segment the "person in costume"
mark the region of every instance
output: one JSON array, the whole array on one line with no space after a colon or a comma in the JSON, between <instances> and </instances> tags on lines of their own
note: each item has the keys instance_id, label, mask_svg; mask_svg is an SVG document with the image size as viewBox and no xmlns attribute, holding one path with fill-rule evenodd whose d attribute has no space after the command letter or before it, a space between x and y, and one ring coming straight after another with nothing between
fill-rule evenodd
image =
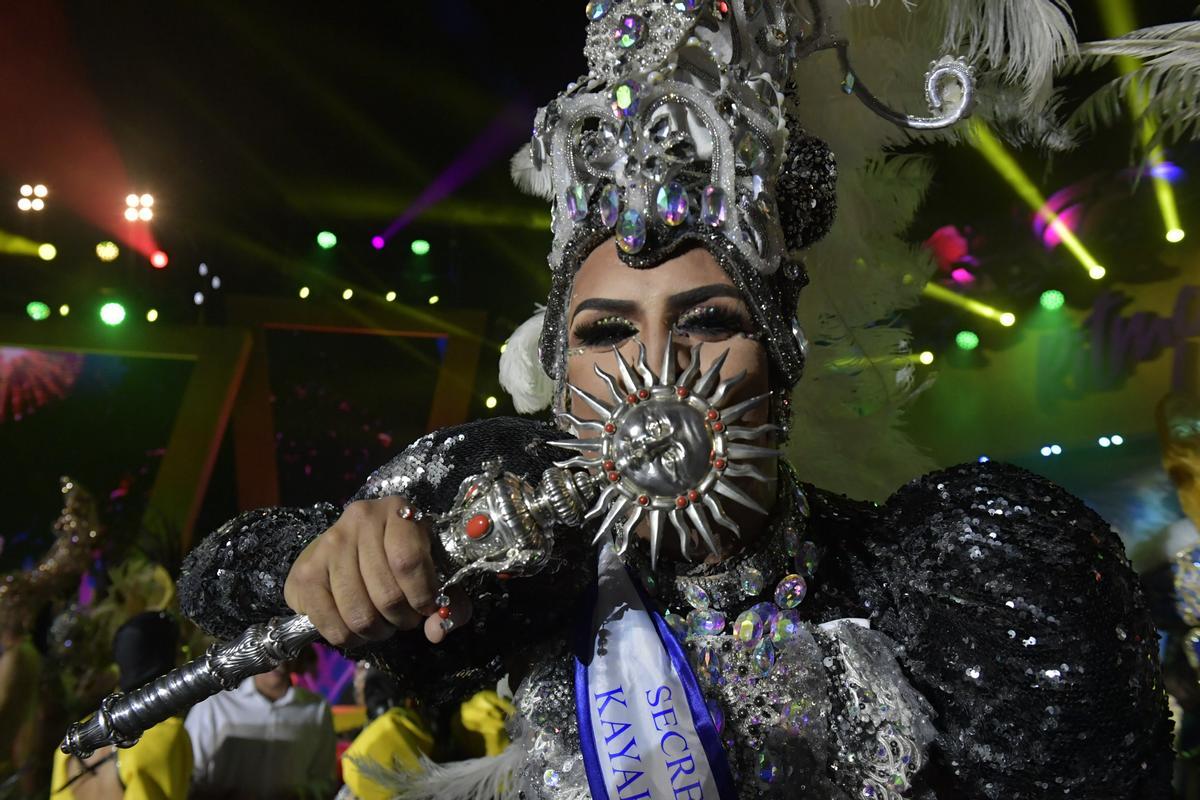
<instances>
[{"instance_id":1,"label":"person in costume","mask_svg":"<svg viewBox=\"0 0 1200 800\"><path fill-rule=\"evenodd\" d=\"M375 472L348 505L251 510L226 524L190 553L180 587L184 611L213 634L227 639L275 614L306 613L331 644L371 656L435 709L506 677L514 691L509 747L497 756L396 774L393 792L407 798L940 798L1159 798L1170 792L1170 729L1150 613L1115 532L1077 499L1035 474L997 463L961 465L913 480L881 505L855 501L804 482L776 451L785 439L817 434L793 427L793 391L811 351L794 313L808 274L795 254L819 241L833 222L837 168L829 146L800 128L794 71L817 50L846 48L828 29L819 5L773 0L593 0L586 5L588 74L537 113L532 144L514 160L519 184L553 201L552 289L545 309L511 340L501 372L521 412L551 404L556 420L493 419L432 432ZM555 461L612 480L593 518L574 529L557 530L546 564L534 575L481 575L440 597L440 588L488 526L436 532L422 517L444 513L474 487L464 482L497 458L504 470L533 482ZM651 458L663 486L691 473L709 475L698 488L666 499L621 494L630 466L597 456L612 418L663 392L713 401L702 431L680 431L673 416L645 413L638 458ZM975 81L966 63L946 58L931 67L929 118L889 112L845 69L846 83L887 119L916 129L946 126L966 115ZM1062 46L1063 3L1036 3L1051 29L1042 40ZM954 30L986 3L945 4ZM686 446L697 437L728 445L728 451Z\"/></svg>"},{"instance_id":2,"label":"person in costume","mask_svg":"<svg viewBox=\"0 0 1200 800\"><path fill-rule=\"evenodd\" d=\"M50 800L182 800L188 796L192 774L192 748L182 717L176 716L150 729L129 749L103 748L87 759L81 760L58 751L54 754ZM112 642L113 658L118 667L120 688L124 692L132 691L170 670L176 664L179 635L179 625L163 612L144 612L131 618L117 630Z\"/></svg>"}]
</instances>

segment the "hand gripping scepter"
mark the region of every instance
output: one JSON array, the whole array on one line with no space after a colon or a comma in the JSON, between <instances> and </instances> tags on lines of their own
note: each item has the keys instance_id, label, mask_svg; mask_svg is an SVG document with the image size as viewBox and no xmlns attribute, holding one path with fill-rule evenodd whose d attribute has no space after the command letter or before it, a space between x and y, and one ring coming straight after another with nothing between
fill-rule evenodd
<instances>
[{"instance_id":1,"label":"hand gripping scepter","mask_svg":"<svg viewBox=\"0 0 1200 800\"><path fill-rule=\"evenodd\" d=\"M501 473L498 461L487 463L483 473L465 480L451 512L434 518L435 534L440 537L451 560L462 565L441 587L441 595L471 575L488 572L531 576L543 567L554 543L551 533L553 525L578 525L597 490L598 480L582 470L547 469L536 488L511 473ZM103 746L131 747L146 730L221 691L232 689L247 677L265 672L294 657L305 646L321 636L307 615L300 614L251 626L232 642L213 645L204 655L128 694L117 692L106 696L93 717L70 726L60 747L63 752L84 759Z\"/></svg>"},{"instance_id":2,"label":"hand gripping scepter","mask_svg":"<svg viewBox=\"0 0 1200 800\"><path fill-rule=\"evenodd\" d=\"M700 374L700 344L692 347L690 362L676 378L673 344L668 341L658 376L649 366L643 346L633 366L614 347L618 376L595 369L612 396L608 403L568 383L575 397L597 415L589 421L564 413L558 416L579 438L549 443L580 453L544 471L536 488L512 473L503 473L498 460L484 464L482 472L463 481L450 512L434 517L434 529L454 573L442 586L439 604L447 603L446 591L474 574L495 573L524 576L536 574L550 560L554 525L573 527L602 516L595 542L612 532L617 552L625 551L637 524L648 521L652 564L657 561L663 526L669 522L679 535L681 552L687 553L694 535L714 553L718 552L712 522L739 534L738 524L724 513L719 495L764 514L766 510L729 479L768 480L757 468L742 461L777 457L780 451L748 443L777 430L775 425L735 425L746 413L769 400L766 393L727 406L722 405L746 373L721 381L719 374L728 350ZM205 655L128 694L115 693L105 698L94 717L71 726L59 748L66 753L85 759L101 746L132 747L144 731L206 698L294 657L303 646L319 638L319 633L304 614L252 626L232 643L212 646Z\"/></svg>"}]
</instances>

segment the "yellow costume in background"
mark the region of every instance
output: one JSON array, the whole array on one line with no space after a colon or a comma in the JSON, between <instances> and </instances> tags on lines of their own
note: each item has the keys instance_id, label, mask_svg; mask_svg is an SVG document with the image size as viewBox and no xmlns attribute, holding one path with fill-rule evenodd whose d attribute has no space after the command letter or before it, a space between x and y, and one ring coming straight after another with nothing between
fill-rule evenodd
<instances>
[{"instance_id":1,"label":"yellow costume in background","mask_svg":"<svg viewBox=\"0 0 1200 800\"><path fill-rule=\"evenodd\" d=\"M515 712L513 705L492 690L478 692L463 704L451 723L452 733L459 757L469 758L499 755L510 743L505 725L506 719Z\"/></svg>"},{"instance_id":2,"label":"yellow costume in background","mask_svg":"<svg viewBox=\"0 0 1200 800\"><path fill-rule=\"evenodd\" d=\"M393 707L367 725L343 755L342 764L344 782L359 800L389 800L395 793L374 781L363 772L360 765L373 762L386 769L399 768L415 770L420 768L420 756L431 757L435 740L419 714L409 709Z\"/></svg>"},{"instance_id":3,"label":"yellow costume in background","mask_svg":"<svg viewBox=\"0 0 1200 800\"><path fill-rule=\"evenodd\" d=\"M55 752L51 788L51 800L108 800L113 797L128 800L183 800L187 799L193 768L192 746L181 717L174 717L148 730L135 746L120 751L118 757L99 766L93 775L82 777L67 785L75 776L85 770L80 762L60 752ZM88 761L93 763L107 756L110 751L106 748Z\"/></svg>"}]
</instances>

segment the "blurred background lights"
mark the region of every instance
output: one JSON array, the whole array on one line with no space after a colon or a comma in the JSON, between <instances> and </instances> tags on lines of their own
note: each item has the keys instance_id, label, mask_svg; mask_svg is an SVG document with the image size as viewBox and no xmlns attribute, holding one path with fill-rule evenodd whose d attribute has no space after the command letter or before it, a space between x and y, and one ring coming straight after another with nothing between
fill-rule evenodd
<instances>
[{"instance_id":1,"label":"blurred background lights","mask_svg":"<svg viewBox=\"0 0 1200 800\"><path fill-rule=\"evenodd\" d=\"M203 277L208 275L209 270L207 264L202 261L198 266L198 274Z\"/></svg>"},{"instance_id":2,"label":"blurred background lights","mask_svg":"<svg viewBox=\"0 0 1200 800\"><path fill-rule=\"evenodd\" d=\"M437 295L433 295L428 298L428 303L431 305L437 304L441 298Z\"/></svg>"},{"instance_id":3,"label":"blurred background lights","mask_svg":"<svg viewBox=\"0 0 1200 800\"><path fill-rule=\"evenodd\" d=\"M1042 456L1047 457L1051 456L1051 448L1048 446L1043 446L1040 451Z\"/></svg>"},{"instance_id":4,"label":"blurred background lights","mask_svg":"<svg viewBox=\"0 0 1200 800\"><path fill-rule=\"evenodd\" d=\"M981 463L986 463L990 461L989 457L985 455L982 455L978 457L978 462Z\"/></svg>"},{"instance_id":5,"label":"blurred background lights","mask_svg":"<svg viewBox=\"0 0 1200 800\"><path fill-rule=\"evenodd\" d=\"M1120 446L1124 444L1124 438L1120 435L1114 435L1110 437L1111 443L1115 446Z\"/></svg>"},{"instance_id":6,"label":"blurred background lights","mask_svg":"<svg viewBox=\"0 0 1200 800\"><path fill-rule=\"evenodd\" d=\"M1167 241L1171 243L1178 243L1184 240L1186 234L1183 229L1177 228L1173 228L1167 232L1166 237Z\"/></svg>"},{"instance_id":7,"label":"blurred background lights","mask_svg":"<svg viewBox=\"0 0 1200 800\"><path fill-rule=\"evenodd\" d=\"M155 322L158 318L158 312L155 308L150 308L146 314L146 318L148 322Z\"/></svg>"},{"instance_id":8,"label":"blurred background lights","mask_svg":"<svg viewBox=\"0 0 1200 800\"><path fill-rule=\"evenodd\" d=\"M421 239L415 239L411 244L411 250L413 254L420 256L428 254L431 248L430 244L427 240Z\"/></svg>"},{"instance_id":9,"label":"blurred background lights","mask_svg":"<svg viewBox=\"0 0 1200 800\"><path fill-rule=\"evenodd\" d=\"M148 193L140 194L132 193L126 196L125 201L127 206L124 213L126 219L131 222L139 220L149 222L153 217L153 211L154 199L152 195Z\"/></svg>"},{"instance_id":10,"label":"blurred background lights","mask_svg":"<svg viewBox=\"0 0 1200 800\"><path fill-rule=\"evenodd\" d=\"M203 304L205 300L204 294L200 291L196 291L193 296L193 301L194 305L199 306Z\"/></svg>"},{"instance_id":11,"label":"blurred background lights","mask_svg":"<svg viewBox=\"0 0 1200 800\"><path fill-rule=\"evenodd\" d=\"M385 298L387 302L394 302L397 297L397 293L394 291L390 291L386 293Z\"/></svg>"},{"instance_id":12,"label":"blurred background lights","mask_svg":"<svg viewBox=\"0 0 1200 800\"><path fill-rule=\"evenodd\" d=\"M336 246L338 240L335 234L329 231L322 231L317 234L317 242L320 248L327 250L331 249Z\"/></svg>"},{"instance_id":13,"label":"blurred background lights","mask_svg":"<svg viewBox=\"0 0 1200 800\"><path fill-rule=\"evenodd\" d=\"M928 365L932 364L934 361L934 354L930 351L924 351L919 354L918 359L921 364Z\"/></svg>"},{"instance_id":14,"label":"blurred background lights","mask_svg":"<svg viewBox=\"0 0 1200 800\"><path fill-rule=\"evenodd\" d=\"M22 211L42 211L45 207L44 199L48 194L47 187L41 184L32 185L25 184L20 187L20 192L21 196L18 200L18 208Z\"/></svg>"},{"instance_id":15,"label":"blurred background lights","mask_svg":"<svg viewBox=\"0 0 1200 800\"><path fill-rule=\"evenodd\" d=\"M350 300L353 296L354 292L351 288L347 288L343 291L342 296L343 300Z\"/></svg>"},{"instance_id":16,"label":"blurred background lights","mask_svg":"<svg viewBox=\"0 0 1200 800\"><path fill-rule=\"evenodd\" d=\"M1096 265L1089 268L1089 276L1094 280L1100 280L1104 278L1106 274L1106 269L1102 266Z\"/></svg>"},{"instance_id":17,"label":"blurred background lights","mask_svg":"<svg viewBox=\"0 0 1200 800\"><path fill-rule=\"evenodd\" d=\"M1064 451L1060 445L1054 444L1050 448L1053 455L1059 455Z\"/></svg>"},{"instance_id":18,"label":"blurred background lights","mask_svg":"<svg viewBox=\"0 0 1200 800\"><path fill-rule=\"evenodd\" d=\"M979 336L974 332L969 330L963 330L958 333L955 338L956 345L961 349L966 351L970 351L975 349L979 346L980 342Z\"/></svg>"},{"instance_id":19,"label":"blurred background lights","mask_svg":"<svg viewBox=\"0 0 1200 800\"><path fill-rule=\"evenodd\" d=\"M158 250L153 253L150 258L150 261L153 267L157 269L163 269L168 265L169 259L166 253L162 250Z\"/></svg>"},{"instance_id":20,"label":"blurred background lights","mask_svg":"<svg viewBox=\"0 0 1200 800\"><path fill-rule=\"evenodd\" d=\"M485 400L485 404L486 408L491 409L497 408L498 401L495 396L488 396Z\"/></svg>"},{"instance_id":21,"label":"blurred background lights","mask_svg":"<svg viewBox=\"0 0 1200 800\"><path fill-rule=\"evenodd\" d=\"M121 324L124 320L126 316L126 312L123 306L117 302L108 302L101 306L99 313L101 321L105 324L111 326L115 326Z\"/></svg>"},{"instance_id":22,"label":"blurred background lights","mask_svg":"<svg viewBox=\"0 0 1200 800\"><path fill-rule=\"evenodd\" d=\"M57 254L57 249L53 244L47 243L43 243L38 248L38 255L42 260L49 261L54 259Z\"/></svg>"},{"instance_id":23,"label":"blurred background lights","mask_svg":"<svg viewBox=\"0 0 1200 800\"><path fill-rule=\"evenodd\" d=\"M63 304L59 306L58 313L59 311L60 316L65 316L69 315L70 311L70 306L67 304Z\"/></svg>"},{"instance_id":24,"label":"blurred background lights","mask_svg":"<svg viewBox=\"0 0 1200 800\"><path fill-rule=\"evenodd\" d=\"M309 287L303 285L299 290L299 297L302 299L306 299L309 297L310 291Z\"/></svg>"},{"instance_id":25,"label":"blurred background lights","mask_svg":"<svg viewBox=\"0 0 1200 800\"><path fill-rule=\"evenodd\" d=\"M1105 436L1099 437L1098 443L1100 447L1105 448L1110 447L1112 443L1109 437Z\"/></svg>"},{"instance_id":26,"label":"blurred background lights","mask_svg":"<svg viewBox=\"0 0 1200 800\"><path fill-rule=\"evenodd\" d=\"M1065 303L1065 296L1060 290L1051 289L1043 292L1040 297L1039 302L1042 308L1048 311L1053 311L1061 309Z\"/></svg>"},{"instance_id":27,"label":"blurred background lights","mask_svg":"<svg viewBox=\"0 0 1200 800\"><path fill-rule=\"evenodd\" d=\"M372 247L377 250L382 250L386 243L383 237L378 235L374 235L371 240Z\"/></svg>"},{"instance_id":28,"label":"blurred background lights","mask_svg":"<svg viewBox=\"0 0 1200 800\"><path fill-rule=\"evenodd\" d=\"M1016 316L1010 312L1005 312L1000 315L999 320L1000 324L1005 327L1012 327L1016 322Z\"/></svg>"},{"instance_id":29,"label":"blurred background lights","mask_svg":"<svg viewBox=\"0 0 1200 800\"><path fill-rule=\"evenodd\" d=\"M119 248L113 241L102 241L96 245L95 251L98 258L104 262L112 262L119 256L120 252Z\"/></svg>"},{"instance_id":30,"label":"blurred background lights","mask_svg":"<svg viewBox=\"0 0 1200 800\"><path fill-rule=\"evenodd\" d=\"M212 289L216 290L220 289L221 285L221 280L219 276L214 275L211 279L210 284Z\"/></svg>"},{"instance_id":31,"label":"blurred background lights","mask_svg":"<svg viewBox=\"0 0 1200 800\"><path fill-rule=\"evenodd\" d=\"M32 301L26 304L25 310L28 316L35 321L39 321L47 319L50 315L50 308L46 303L39 301Z\"/></svg>"}]
</instances>

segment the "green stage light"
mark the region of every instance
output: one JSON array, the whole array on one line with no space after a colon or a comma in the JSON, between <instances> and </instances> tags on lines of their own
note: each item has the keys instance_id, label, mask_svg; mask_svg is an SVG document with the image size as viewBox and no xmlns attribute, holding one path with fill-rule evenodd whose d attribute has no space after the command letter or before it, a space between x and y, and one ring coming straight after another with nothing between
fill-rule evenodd
<instances>
[{"instance_id":1,"label":"green stage light","mask_svg":"<svg viewBox=\"0 0 1200 800\"><path fill-rule=\"evenodd\" d=\"M124 320L126 316L126 312L124 308L120 303L114 302L108 302L103 305L100 310L100 317L103 323L110 326L115 326L121 324Z\"/></svg>"},{"instance_id":2,"label":"green stage light","mask_svg":"<svg viewBox=\"0 0 1200 800\"><path fill-rule=\"evenodd\" d=\"M31 319L38 321L47 319L50 315L50 308L46 303L39 301L32 301L26 304L26 312Z\"/></svg>"},{"instance_id":3,"label":"green stage light","mask_svg":"<svg viewBox=\"0 0 1200 800\"><path fill-rule=\"evenodd\" d=\"M427 240L417 239L411 243L411 250L414 255L423 256L430 252L431 246Z\"/></svg>"},{"instance_id":4,"label":"green stage light","mask_svg":"<svg viewBox=\"0 0 1200 800\"><path fill-rule=\"evenodd\" d=\"M335 234L329 231L320 231L317 236L317 244L323 249L327 250L333 248L337 243L337 238Z\"/></svg>"},{"instance_id":5,"label":"green stage light","mask_svg":"<svg viewBox=\"0 0 1200 800\"><path fill-rule=\"evenodd\" d=\"M1065 296L1061 291L1051 289L1042 293L1039 301L1042 308L1048 311L1055 311L1061 309L1065 303Z\"/></svg>"},{"instance_id":6,"label":"green stage light","mask_svg":"<svg viewBox=\"0 0 1200 800\"><path fill-rule=\"evenodd\" d=\"M969 351L976 349L980 343L979 337L975 332L967 330L962 330L956 336L955 341L957 346L962 350Z\"/></svg>"}]
</instances>

